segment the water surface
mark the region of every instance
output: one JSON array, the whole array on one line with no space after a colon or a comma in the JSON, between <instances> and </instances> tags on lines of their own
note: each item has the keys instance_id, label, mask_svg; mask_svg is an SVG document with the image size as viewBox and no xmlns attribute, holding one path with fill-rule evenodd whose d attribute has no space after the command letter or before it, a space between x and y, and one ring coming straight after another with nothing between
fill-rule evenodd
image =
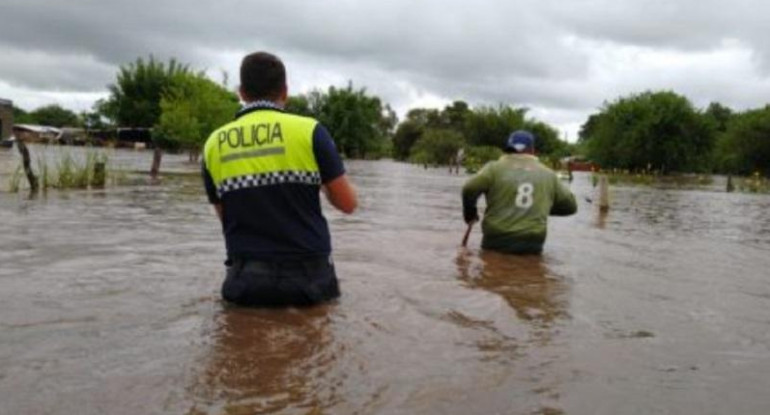
<instances>
[{"instance_id":1,"label":"water surface","mask_svg":"<svg viewBox=\"0 0 770 415\"><path fill-rule=\"evenodd\" d=\"M326 207L343 295L339 301L310 309L273 311L231 308L218 299L224 253L218 222L207 204L195 168L181 156L165 156L164 167L191 175L165 175L158 184L139 177L133 185L102 190L52 191L31 200L23 194L0 193L0 413L17 414L240 414L263 413L298 414L598 414L643 413L682 414L768 413L770 403L770 196L722 193L719 185L688 189L618 186L612 188L612 209L604 216L586 198L596 199L589 176L578 173L570 188L579 196L579 214L566 218L552 218L543 257L514 257L479 251L480 230L473 229L468 249L458 248L464 229L458 192L465 178L445 171L391 162L348 161L349 174L360 192L360 211L347 217ZM115 151L112 158L139 169L150 165L150 152ZM17 160L11 152L0 152L0 188L4 189Z\"/></svg>"}]
</instances>

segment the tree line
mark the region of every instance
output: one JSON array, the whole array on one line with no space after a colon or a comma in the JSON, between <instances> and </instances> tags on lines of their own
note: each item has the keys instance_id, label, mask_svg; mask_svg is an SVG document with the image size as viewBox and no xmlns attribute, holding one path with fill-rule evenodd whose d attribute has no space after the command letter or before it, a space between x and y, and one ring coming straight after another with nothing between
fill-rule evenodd
<instances>
[{"instance_id":1,"label":"tree line","mask_svg":"<svg viewBox=\"0 0 770 415\"><path fill-rule=\"evenodd\" d=\"M509 105L472 107L464 101L455 101L442 109L414 108L400 121L387 103L350 83L343 87L333 87L290 97L286 106L286 111L315 117L328 128L342 154L352 158L391 157L423 164L438 165L451 163L460 148L465 150L465 165L471 169L499 156L506 137L516 129L528 129L536 135L536 148L541 157L553 160L569 155L581 155L606 168L665 173L682 172L708 172L746 174L757 172L770 176L770 106L738 112L715 101L701 111L685 97L670 91L650 91L626 96L606 103L581 126L578 143L572 144L560 139L558 129L528 116L528 109ZM97 102L91 110L76 114L57 105L50 105L28 112L14 107L16 123L31 123L55 126L80 126L94 129L116 126L153 129L153 142L165 149L198 152L210 132L232 119L239 106L237 95L227 87L227 77L219 83L175 60L161 62L151 57L120 66L114 83L108 86L110 96Z\"/></svg>"},{"instance_id":2,"label":"tree line","mask_svg":"<svg viewBox=\"0 0 770 415\"><path fill-rule=\"evenodd\" d=\"M526 128L533 130L538 137L539 150L546 154L564 153L569 144L558 139L558 132L552 126L526 118L526 109L506 106L471 108L466 102L456 101L442 110L419 108L409 111L405 120L400 123L394 110L386 102L349 82L345 87L332 87L290 97L286 105L287 111L316 118L329 129L342 155L352 158L371 158L390 157L434 165L447 164L460 148L468 150L467 161L479 163L498 156L504 139L513 129ZM18 109L17 121L55 126L78 126L97 129L115 126L152 129L154 144L168 150L187 150L197 154L211 131L232 119L238 108L238 99L235 93L228 89L226 80L221 83L214 82L204 74L174 60L162 63L151 56L148 60L140 58L119 68L115 82L108 86L109 98L97 101L92 110L77 115L54 104L25 114Z\"/></svg>"},{"instance_id":3,"label":"tree line","mask_svg":"<svg viewBox=\"0 0 770 415\"><path fill-rule=\"evenodd\" d=\"M672 91L648 91L619 98L604 105L597 113L591 115L581 127L578 143L579 151L605 168L616 168L636 172L658 172L663 174L681 172L692 172L742 174L760 173L770 176L770 106L737 112L717 102L712 102L703 110L696 108L687 98Z\"/></svg>"},{"instance_id":4,"label":"tree line","mask_svg":"<svg viewBox=\"0 0 770 415\"><path fill-rule=\"evenodd\" d=\"M400 160L408 160L424 164L444 164L449 163L461 148L465 151L464 164L468 169L476 169L485 162L500 157L505 140L511 132L520 129L532 131L536 136L536 150L542 157L556 159L571 154L572 146L559 138L558 131L546 123L527 117L528 109L505 105L471 108L465 101L456 101L441 110L420 108L410 110L406 115L406 119L399 124L393 138L393 157Z\"/></svg>"}]
</instances>

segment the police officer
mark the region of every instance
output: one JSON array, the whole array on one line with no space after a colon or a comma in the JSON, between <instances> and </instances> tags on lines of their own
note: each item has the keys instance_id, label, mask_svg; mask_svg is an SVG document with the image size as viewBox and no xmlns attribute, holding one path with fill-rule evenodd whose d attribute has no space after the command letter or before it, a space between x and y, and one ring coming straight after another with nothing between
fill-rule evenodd
<instances>
[{"instance_id":1,"label":"police officer","mask_svg":"<svg viewBox=\"0 0 770 415\"><path fill-rule=\"evenodd\" d=\"M554 172L542 164L534 155L534 136L528 131L519 130L512 133L508 138L505 145L505 154L499 160L489 163L473 177L466 182L462 190L464 218L469 225L478 220L476 204L481 194L485 194L487 206L482 224L482 248L509 253L524 254L541 254L546 237L548 215L568 216L577 212L575 197L560 181Z\"/></svg>"},{"instance_id":2,"label":"police officer","mask_svg":"<svg viewBox=\"0 0 770 415\"><path fill-rule=\"evenodd\" d=\"M244 105L236 115L235 120L214 131L205 143L202 174L207 194L221 221L228 258L226 276L222 288L222 298L240 305L273 307L310 305L333 299L340 295L335 269L331 257L331 241L329 229L321 210L320 189L324 192L331 205L345 213L352 213L357 207L356 193L346 176L344 166L328 131L314 119L286 113L283 108L288 96L284 65L278 57L265 52L257 52L244 57L241 64L239 93Z\"/></svg>"}]
</instances>

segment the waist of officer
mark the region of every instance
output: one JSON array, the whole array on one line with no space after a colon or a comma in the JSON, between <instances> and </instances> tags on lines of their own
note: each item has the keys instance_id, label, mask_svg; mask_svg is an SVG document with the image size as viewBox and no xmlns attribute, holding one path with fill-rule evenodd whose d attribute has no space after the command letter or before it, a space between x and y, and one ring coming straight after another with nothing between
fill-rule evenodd
<instances>
[{"instance_id":1,"label":"waist of officer","mask_svg":"<svg viewBox=\"0 0 770 415\"><path fill-rule=\"evenodd\" d=\"M278 268L320 268L327 267L333 263L330 254L321 254L319 255L295 256L284 258L272 258L268 259L262 258L238 257L228 259L225 263L226 266L234 266L240 268L259 269L268 270Z\"/></svg>"}]
</instances>

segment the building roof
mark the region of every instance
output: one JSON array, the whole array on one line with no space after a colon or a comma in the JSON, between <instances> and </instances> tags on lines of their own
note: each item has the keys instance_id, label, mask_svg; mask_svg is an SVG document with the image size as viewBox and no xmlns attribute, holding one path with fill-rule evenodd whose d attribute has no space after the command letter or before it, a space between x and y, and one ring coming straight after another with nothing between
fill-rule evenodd
<instances>
[{"instance_id":1,"label":"building roof","mask_svg":"<svg viewBox=\"0 0 770 415\"><path fill-rule=\"evenodd\" d=\"M38 133L53 133L58 134L62 131L60 129L55 127L38 125L24 124L14 124L12 129L16 129Z\"/></svg>"},{"instance_id":2,"label":"building roof","mask_svg":"<svg viewBox=\"0 0 770 415\"><path fill-rule=\"evenodd\" d=\"M0 98L0 105L11 106L12 106L12 102L11 100L7 100L2 98Z\"/></svg>"}]
</instances>

